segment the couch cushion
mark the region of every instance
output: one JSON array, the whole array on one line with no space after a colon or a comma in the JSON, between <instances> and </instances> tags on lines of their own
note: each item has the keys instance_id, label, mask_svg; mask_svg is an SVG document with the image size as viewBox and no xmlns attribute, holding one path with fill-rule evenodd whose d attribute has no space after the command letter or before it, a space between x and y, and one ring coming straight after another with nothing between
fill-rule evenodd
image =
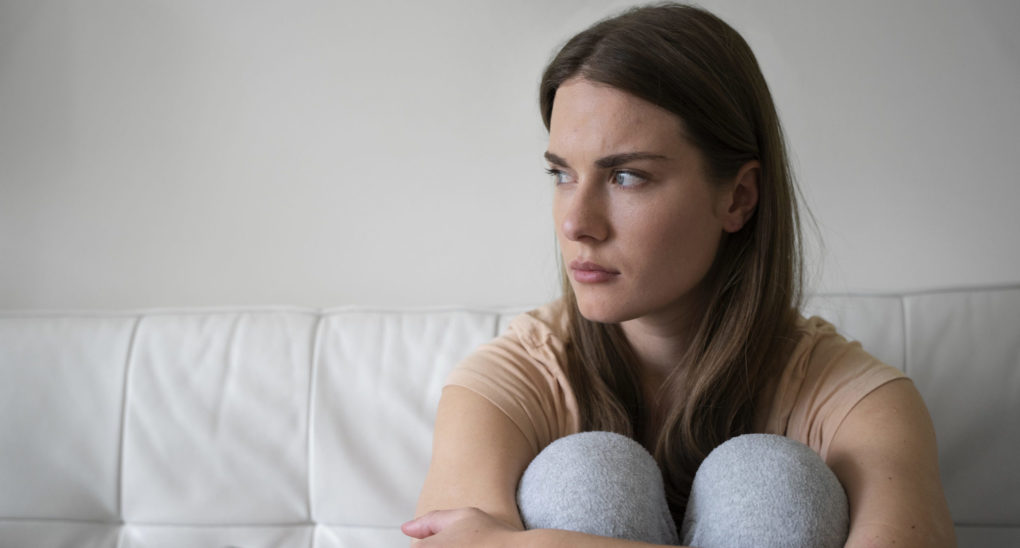
<instances>
[{"instance_id":1,"label":"couch cushion","mask_svg":"<svg viewBox=\"0 0 1020 548\"><path fill-rule=\"evenodd\" d=\"M904 297L908 330L907 347L908 371L928 404L936 427L943 483L955 523L966 525L1020 528L1020 475L1017 471L1017 457L1020 453L1020 289L993 290L921 294Z\"/></svg>"},{"instance_id":2,"label":"couch cushion","mask_svg":"<svg viewBox=\"0 0 1020 548\"><path fill-rule=\"evenodd\" d=\"M116 548L166 548L205 547L284 548L313 548L314 526L310 524L288 526L284 525L260 524L253 526L201 525L197 526L188 524L166 525L150 525L128 524L123 529L121 542Z\"/></svg>"},{"instance_id":3,"label":"couch cushion","mask_svg":"<svg viewBox=\"0 0 1020 548\"><path fill-rule=\"evenodd\" d=\"M403 548L408 547L410 539L403 534L398 527L379 527L333 526L321 525L316 527L314 548L354 548L383 547Z\"/></svg>"},{"instance_id":4,"label":"couch cushion","mask_svg":"<svg viewBox=\"0 0 1020 548\"><path fill-rule=\"evenodd\" d=\"M904 370L905 362L904 331L905 327L902 302L900 296L868 295L817 295L810 298L803 308L804 316L818 315L836 326L839 332L849 339L859 341L865 350L885 363Z\"/></svg>"},{"instance_id":5,"label":"couch cushion","mask_svg":"<svg viewBox=\"0 0 1020 548\"><path fill-rule=\"evenodd\" d=\"M495 335L497 315L464 311L413 313L355 311L326 314L320 327L313 398L313 431L311 496L314 521L339 525L354 524L393 528L413 516L415 502L430 459L432 426L439 395L447 374L466 354Z\"/></svg>"},{"instance_id":6,"label":"couch cushion","mask_svg":"<svg viewBox=\"0 0 1020 548\"><path fill-rule=\"evenodd\" d=\"M123 548L119 543L122 528L120 523L82 522L59 520L23 520L5 521L0 518L0 546L10 548Z\"/></svg>"},{"instance_id":7,"label":"couch cushion","mask_svg":"<svg viewBox=\"0 0 1020 548\"><path fill-rule=\"evenodd\" d=\"M283 312L160 313L144 317L138 328L128 378L123 473L123 519L149 523L219 524L288 523L309 521L307 490L308 403L314 331L317 315Z\"/></svg>"},{"instance_id":8,"label":"couch cushion","mask_svg":"<svg viewBox=\"0 0 1020 548\"><path fill-rule=\"evenodd\" d=\"M26 317L0 317L0 498L0 518L67 518L81 520L111 520L119 517L118 491L124 378L133 329L137 320L132 316L74 316L37 315Z\"/></svg>"}]
</instances>

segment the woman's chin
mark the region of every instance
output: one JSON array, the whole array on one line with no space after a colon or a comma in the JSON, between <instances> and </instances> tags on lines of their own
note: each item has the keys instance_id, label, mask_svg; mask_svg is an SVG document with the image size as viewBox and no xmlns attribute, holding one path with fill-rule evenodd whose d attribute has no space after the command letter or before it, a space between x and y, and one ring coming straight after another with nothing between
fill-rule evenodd
<instances>
[{"instance_id":1,"label":"woman's chin","mask_svg":"<svg viewBox=\"0 0 1020 548\"><path fill-rule=\"evenodd\" d=\"M578 299L578 309L581 315L586 319L593 322L602 323L618 323L630 319L619 306L606 302L594 302L582 299Z\"/></svg>"}]
</instances>

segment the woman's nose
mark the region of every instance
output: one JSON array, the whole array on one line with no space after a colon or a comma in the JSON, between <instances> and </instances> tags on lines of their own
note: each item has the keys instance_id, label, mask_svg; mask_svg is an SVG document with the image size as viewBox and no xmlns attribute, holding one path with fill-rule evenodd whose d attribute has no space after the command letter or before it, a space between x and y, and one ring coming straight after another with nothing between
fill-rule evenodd
<instances>
[{"instance_id":1,"label":"woman's nose","mask_svg":"<svg viewBox=\"0 0 1020 548\"><path fill-rule=\"evenodd\" d=\"M560 224L564 237L572 241L588 239L595 241L604 241L609 235L609 224L607 220L604 190L595 185L580 183L563 196L565 211Z\"/></svg>"}]
</instances>

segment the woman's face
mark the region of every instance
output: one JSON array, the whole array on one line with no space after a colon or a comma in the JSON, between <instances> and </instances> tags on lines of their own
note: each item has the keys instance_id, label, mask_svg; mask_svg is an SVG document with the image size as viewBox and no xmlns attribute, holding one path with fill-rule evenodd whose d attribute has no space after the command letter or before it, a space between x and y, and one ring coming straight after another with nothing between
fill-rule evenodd
<instances>
[{"instance_id":1,"label":"woman's face","mask_svg":"<svg viewBox=\"0 0 1020 548\"><path fill-rule=\"evenodd\" d=\"M698 297L697 289L712 264L726 224L727 199L724 191L715 189L704 175L701 153L684 138L680 119L668 111L616 89L581 79L570 79L557 90L551 117L549 145L546 155L556 187L553 207L560 252L582 316L592 321L617 323L639 318L680 319Z\"/></svg>"}]
</instances>

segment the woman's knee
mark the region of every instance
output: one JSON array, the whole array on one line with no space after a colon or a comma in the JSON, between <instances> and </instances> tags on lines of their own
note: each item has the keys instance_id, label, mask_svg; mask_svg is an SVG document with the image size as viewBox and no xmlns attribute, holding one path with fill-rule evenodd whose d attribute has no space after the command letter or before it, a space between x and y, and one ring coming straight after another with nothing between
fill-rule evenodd
<instances>
[{"instance_id":1,"label":"woman's knee","mask_svg":"<svg viewBox=\"0 0 1020 548\"><path fill-rule=\"evenodd\" d=\"M559 439L548 446L531 462L521 478L517 496L520 513L526 527L564 529L611 537L675 544L678 539L665 497L661 473L653 458L640 444L622 435L606 432L584 432Z\"/></svg>"},{"instance_id":2,"label":"woman's knee","mask_svg":"<svg viewBox=\"0 0 1020 548\"><path fill-rule=\"evenodd\" d=\"M848 534L849 512L845 492L835 475L815 452L803 444L781 436L762 434L751 434L734 438L717 447L704 461L695 476L683 525L683 542L701 546L754 544L766 546L842 546Z\"/></svg>"}]
</instances>

